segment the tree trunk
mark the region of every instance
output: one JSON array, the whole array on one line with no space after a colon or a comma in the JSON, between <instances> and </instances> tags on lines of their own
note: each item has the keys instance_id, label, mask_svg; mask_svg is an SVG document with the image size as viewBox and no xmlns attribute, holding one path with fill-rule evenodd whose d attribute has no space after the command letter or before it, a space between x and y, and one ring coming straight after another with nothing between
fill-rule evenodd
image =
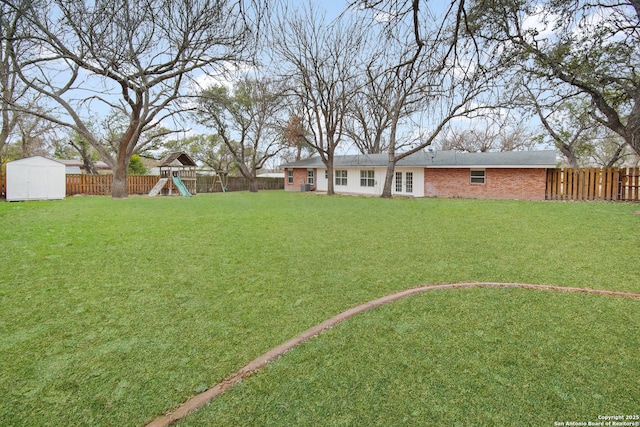
<instances>
[{"instance_id":1,"label":"tree trunk","mask_svg":"<svg viewBox=\"0 0 640 427\"><path fill-rule=\"evenodd\" d=\"M253 193L254 193L258 192L257 181L255 177L252 176L248 178L249 182L249 191Z\"/></svg>"},{"instance_id":2,"label":"tree trunk","mask_svg":"<svg viewBox=\"0 0 640 427\"><path fill-rule=\"evenodd\" d=\"M327 156L327 160L326 164L327 168L327 195L335 195L334 184L334 159L333 152L329 152ZM316 177L316 181L319 180L319 177Z\"/></svg>"},{"instance_id":3,"label":"tree trunk","mask_svg":"<svg viewBox=\"0 0 640 427\"><path fill-rule=\"evenodd\" d=\"M113 169L112 194L112 199L120 199L128 197L127 184L127 171L128 165L123 165L118 162Z\"/></svg>"},{"instance_id":4,"label":"tree trunk","mask_svg":"<svg viewBox=\"0 0 640 427\"><path fill-rule=\"evenodd\" d=\"M574 151L572 147L566 144L557 145L559 144L556 145L567 160L569 167L574 168L578 168L578 163L577 158Z\"/></svg>"},{"instance_id":5,"label":"tree trunk","mask_svg":"<svg viewBox=\"0 0 640 427\"><path fill-rule=\"evenodd\" d=\"M241 175L249 182L249 191L253 193L258 192L256 176L255 175L255 171L248 168L244 161L243 161L238 164Z\"/></svg>"},{"instance_id":6,"label":"tree trunk","mask_svg":"<svg viewBox=\"0 0 640 427\"><path fill-rule=\"evenodd\" d=\"M140 135L138 130L139 120L139 109L133 112L136 119L130 122L126 131L119 143L116 155L115 163L112 167L113 171L112 192L112 199L128 198L127 177L129 165L134 148L137 144Z\"/></svg>"},{"instance_id":7,"label":"tree trunk","mask_svg":"<svg viewBox=\"0 0 640 427\"><path fill-rule=\"evenodd\" d=\"M628 117L627 122L625 140L629 144L636 154L640 155L640 103L638 99L635 103Z\"/></svg>"},{"instance_id":8,"label":"tree trunk","mask_svg":"<svg viewBox=\"0 0 640 427\"><path fill-rule=\"evenodd\" d=\"M394 158L390 154L390 156L386 171L384 184L383 189L381 196L383 198L392 198L392 186L394 182L395 174L395 167L396 163Z\"/></svg>"},{"instance_id":9,"label":"tree trunk","mask_svg":"<svg viewBox=\"0 0 640 427\"><path fill-rule=\"evenodd\" d=\"M395 166L397 161L395 154L395 144L396 146L395 133L397 128L394 124L398 122L393 122L391 130L390 141L388 152L388 161L383 190L381 197L384 198L392 198L392 188L394 177Z\"/></svg>"}]
</instances>

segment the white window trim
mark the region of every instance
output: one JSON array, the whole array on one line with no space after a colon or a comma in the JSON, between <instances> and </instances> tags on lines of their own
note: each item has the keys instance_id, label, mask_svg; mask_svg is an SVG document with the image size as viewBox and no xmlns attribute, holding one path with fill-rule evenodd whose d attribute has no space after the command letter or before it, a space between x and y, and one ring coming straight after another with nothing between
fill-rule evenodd
<instances>
[{"instance_id":1,"label":"white window trim","mask_svg":"<svg viewBox=\"0 0 640 427\"><path fill-rule=\"evenodd\" d=\"M360 173L360 187L371 188L371 187L375 187L375 170L361 170ZM365 183L364 185L363 183L363 179Z\"/></svg>"},{"instance_id":2,"label":"white window trim","mask_svg":"<svg viewBox=\"0 0 640 427\"><path fill-rule=\"evenodd\" d=\"M413 193L414 183L413 176L413 172L405 172L405 192L408 193L412 194ZM410 176L410 180L409 182L409 178Z\"/></svg>"},{"instance_id":3,"label":"white window trim","mask_svg":"<svg viewBox=\"0 0 640 427\"><path fill-rule=\"evenodd\" d=\"M471 185L485 185L486 183L486 170L484 169L470 169L470 181L469 181ZM476 172L482 172L482 176L474 176L473 173ZM474 179L479 180L480 178L483 182L474 182Z\"/></svg>"}]
</instances>

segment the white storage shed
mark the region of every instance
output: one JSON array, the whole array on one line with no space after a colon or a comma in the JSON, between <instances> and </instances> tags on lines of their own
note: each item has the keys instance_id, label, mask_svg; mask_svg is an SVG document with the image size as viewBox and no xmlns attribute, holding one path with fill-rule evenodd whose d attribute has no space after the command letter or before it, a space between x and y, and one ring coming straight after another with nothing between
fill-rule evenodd
<instances>
[{"instance_id":1,"label":"white storage shed","mask_svg":"<svg viewBox=\"0 0 640 427\"><path fill-rule=\"evenodd\" d=\"M64 199L66 195L66 168L63 163L40 156L33 156L6 163L6 201L49 200Z\"/></svg>"}]
</instances>

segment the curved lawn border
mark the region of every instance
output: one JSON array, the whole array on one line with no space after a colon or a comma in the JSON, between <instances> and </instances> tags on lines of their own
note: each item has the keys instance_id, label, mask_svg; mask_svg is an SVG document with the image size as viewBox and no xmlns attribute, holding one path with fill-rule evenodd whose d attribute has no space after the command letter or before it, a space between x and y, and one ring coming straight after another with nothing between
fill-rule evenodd
<instances>
[{"instance_id":1,"label":"curved lawn border","mask_svg":"<svg viewBox=\"0 0 640 427\"><path fill-rule=\"evenodd\" d=\"M508 287L593 294L624 297L640 299L640 294L614 291L543 285L514 283L476 282L450 284L428 285L414 288L388 295L360 305L341 313L304 332L296 337L270 350L252 361L228 377L209 389L191 398L182 404L174 411L158 417L146 425L146 427L166 427L178 421L197 409L203 406L213 399L291 349L343 321L357 314L397 300L402 298L432 290L479 287Z\"/></svg>"}]
</instances>

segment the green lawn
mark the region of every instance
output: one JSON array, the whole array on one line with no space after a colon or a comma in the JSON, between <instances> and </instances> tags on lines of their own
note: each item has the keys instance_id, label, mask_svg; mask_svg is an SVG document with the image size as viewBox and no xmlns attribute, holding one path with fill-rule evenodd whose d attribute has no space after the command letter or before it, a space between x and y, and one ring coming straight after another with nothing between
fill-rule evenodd
<instances>
[{"instance_id":1,"label":"green lawn","mask_svg":"<svg viewBox=\"0 0 640 427\"><path fill-rule=\"evenodd\" d=\"M0 203L1 238L0 277L0 425L141 425L223 378L262 353L335 314L366 301L420 284L471 281L519 282L640 292L640 263L636 261L640 229L638 206L629 204L358 198L265 192L200 195L191 199L132 197L124 201L101 197L79 197L57 202ZM594 420L601 412L640 410L639 300L514 289L471 289L431 292L362 314L300 347L188 419L186 425L299 424L474 424L496 424L497 417L517 423Z\"/></svg>"},{"instance_id":2,"label":"green lawn","mask_svg":"<svg viewBox=\"0 0 640 427\"><path fill-rule=\"evenodd\" d=\"M555 422L596 422L601 414L638 414L640 410L640 355L640 301L601 296L566 294L516 289L465 289L433 292L403 300L358 316L291 351L249 380L240 384L179 424L183 426L306 425L382 426L405 425L469 426L474 425L501 426L553 426ZM620 329L612 332L613 324Z\"/></svg>"}]
</instances>

